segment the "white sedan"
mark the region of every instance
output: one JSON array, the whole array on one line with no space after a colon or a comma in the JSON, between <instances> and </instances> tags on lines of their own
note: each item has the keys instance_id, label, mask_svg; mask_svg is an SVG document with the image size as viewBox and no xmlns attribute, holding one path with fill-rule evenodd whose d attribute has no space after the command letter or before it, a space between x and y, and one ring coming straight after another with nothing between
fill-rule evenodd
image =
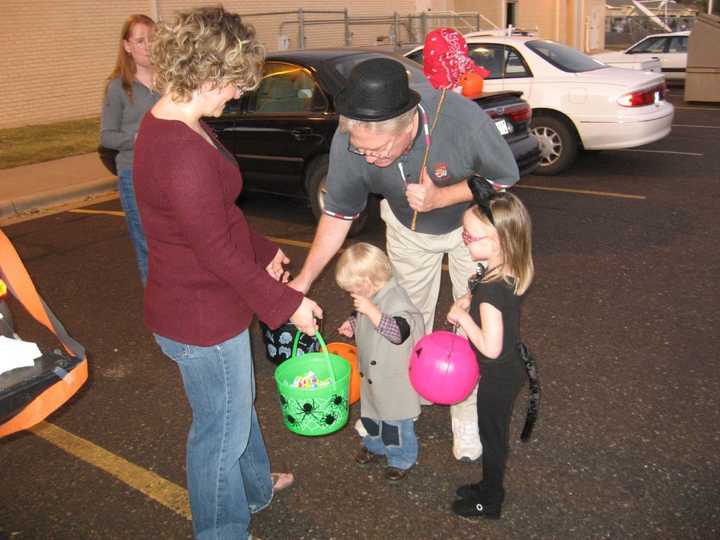
<instances>
[{"instance_id":1,"label":"white sedan","mask_svg":"<svg viewBox=\"0 0 720 540\"><path fill-rule=\"evenodd\" d=\"M657 141L670 133L674 112L673 106L665 100L666 86L661 74L610 67L574 49L555 42L524 36L490 36L479 32L466 34L470 55L475 62L490 71L484 87L485 91L508 90L520 90L533 109L532 131L538 140L542 154L541 162L536 174L556 174L568 168L573 162L579 149L593 150L630 148ZM422 64L423 60L423 48L419 47L408 52L406 56Z\"/></svg>"},{"instance_id":2,"label":"white sedan","mask_svg":"<svg viewBox=\"0 0 720 540\"><path fill-rule=\"evenodd\" d=\"M592 56L608 65L623 67L623 63L636 61L641 62L656 60L660 62L662 72L667 80L685 80L687 65L687 50L690 31L677 32L649 35L633 45L624 51L601 53Z\"/></svg>"}]
</instances>

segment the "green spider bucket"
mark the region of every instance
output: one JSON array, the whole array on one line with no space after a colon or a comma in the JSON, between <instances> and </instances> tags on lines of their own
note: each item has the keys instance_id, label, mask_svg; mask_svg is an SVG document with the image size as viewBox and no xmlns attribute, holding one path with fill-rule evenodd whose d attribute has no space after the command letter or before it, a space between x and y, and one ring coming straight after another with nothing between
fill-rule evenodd
<instances>
[{"instance_id":1,"label":"green spider bucket","mask_svg":"<svg viewBox=\"0 0 720 540\"><path fill-rule=\"evenodd\" d=\"M350 364L340 356L329 353L322 337L319 333L315 334L321 346L321 352L312 352L296 356L298 341L302 332L298 332L295 337L291 357L276 368L274 376L280 396L281 407L285 426L294 433L305 436L319 436L332 433L342 428L348 422L349 406L349 382L351 371ZM309 371L314 372L319 380L331 379L327 386L311 388L298 388L291 385L297 377L305 377Z\"/></svg>"}]
</instances>

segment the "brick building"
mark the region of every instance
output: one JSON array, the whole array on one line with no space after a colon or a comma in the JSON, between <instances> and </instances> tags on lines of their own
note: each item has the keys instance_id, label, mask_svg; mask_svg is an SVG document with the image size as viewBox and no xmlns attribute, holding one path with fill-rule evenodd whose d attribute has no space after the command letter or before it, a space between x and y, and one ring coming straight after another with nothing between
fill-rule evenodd
<instances>
[{"instance_id":1,"label":"brick building","mask_svg":"<svg viewBox=\"0 0 720 540\"><path fill-rule=\"evenodd\" d=\"M0 128L90 117L99 115L105 81L114 65L122 22L130 13L145 13L156 19L168 18L179 9L215 3L198 0L54 0L3 0L3 14L0 21ZM306 47L355 45L366 46L397 37L401 41L410 35L422 42L416 26L414 33L385 21L352 25L346 33L344 9L350 17L392 16L395 12L401 15L436 14L443 12L479 12L484 16L481 28L514 26L538 29L540 36L566 43L582 50L603 49L604 0L366 0L361 8L351 6L349 0L242 0L223 0L224 8L244 14L255 14L263 12L291 12L280 15L259 15L248 17L269 52L282 47L297 48L300 34L304 36ZM437 25L448 25L447 19L429 17L429 31L434 21ZM300 6L304 11L304 24L300 24L297 11Z\"/></svg>"}]
</instances>

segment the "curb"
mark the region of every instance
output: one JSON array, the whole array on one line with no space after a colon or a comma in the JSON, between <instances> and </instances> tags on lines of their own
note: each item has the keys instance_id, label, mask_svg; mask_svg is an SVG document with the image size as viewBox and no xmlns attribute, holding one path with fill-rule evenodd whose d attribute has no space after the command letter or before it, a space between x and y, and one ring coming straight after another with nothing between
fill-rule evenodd
<instances>
[{"instance_id":1,"label":"curb","mask_svg":"<svg viewBox=\"0 0 720 540\"><path fill-rule=\"evenodd\" d=\"M0 200L0 220L7 220L19 217L23 215L37 213L52 207L69 204L73 202L117 191L117 177L111 176L104 178L61 188L48 190L5 200Z\"/></svg>"}]
</instances>

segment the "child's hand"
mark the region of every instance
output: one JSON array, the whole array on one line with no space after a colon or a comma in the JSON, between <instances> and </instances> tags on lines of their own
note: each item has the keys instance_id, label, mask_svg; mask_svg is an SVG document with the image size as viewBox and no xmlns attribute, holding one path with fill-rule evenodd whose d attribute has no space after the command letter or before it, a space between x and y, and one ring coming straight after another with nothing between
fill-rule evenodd
<instances>
[{"instance_id":1,"label":"child's hand","mask_svg":"<svg viewBox=\"0 0 720 540\"><path fill-rule=\"evenodd\" d=\"M462 307L459 303L462 299L458 299L453 305L450 310L447 316L447 320L454 326L461 325L459 326L463 327L463 322L466 321L469 316L467 309Z\"/></svg>"},{"instance_id":2,"label":"child's hand","mask_svg":"<svg viewBox=\"0 0 720 540\"><path fill-rule=\"evenodd\" d=\"M471 295L468 293L461 297L460 297L454 302L453 307L457 307L462 310L467 312L469 310L471 302Z\"/></svg>"},{"instance_id":3,"label":"child's hand","mask_svg":"<svg viewBox=\"0 0 720 540\"><path fill-rule=\"evenodd\" d=\"M338 333L343 336L348 338L352 338L354 335L353 331L352 326L349 320L347 320L343 322L343 323L338 329Z\"/></svg>"},{"instance_id":4,"label":"child's hand","mask_svg":"<svg viewBox=\"0 0 720 540\"><path fill-rule=\"evenodd\" d=\"M379 324L382 314L378 307L368 298L364 296L356 294L351 294L356 311L365 315L372 321L375 326Z\"/></svg>"},{"instance_id":5,"label":"child's hand","mask_svg":"<svg viewBox=\"0 0 720 540\"><path fill-rule=\"evenodd\" d=\"M374 311L379 311L377 307L370 299L364 296L356 294L351 294L353 300L354 306L357 312L370 316Z\"/></svg>"}]
</instances>

